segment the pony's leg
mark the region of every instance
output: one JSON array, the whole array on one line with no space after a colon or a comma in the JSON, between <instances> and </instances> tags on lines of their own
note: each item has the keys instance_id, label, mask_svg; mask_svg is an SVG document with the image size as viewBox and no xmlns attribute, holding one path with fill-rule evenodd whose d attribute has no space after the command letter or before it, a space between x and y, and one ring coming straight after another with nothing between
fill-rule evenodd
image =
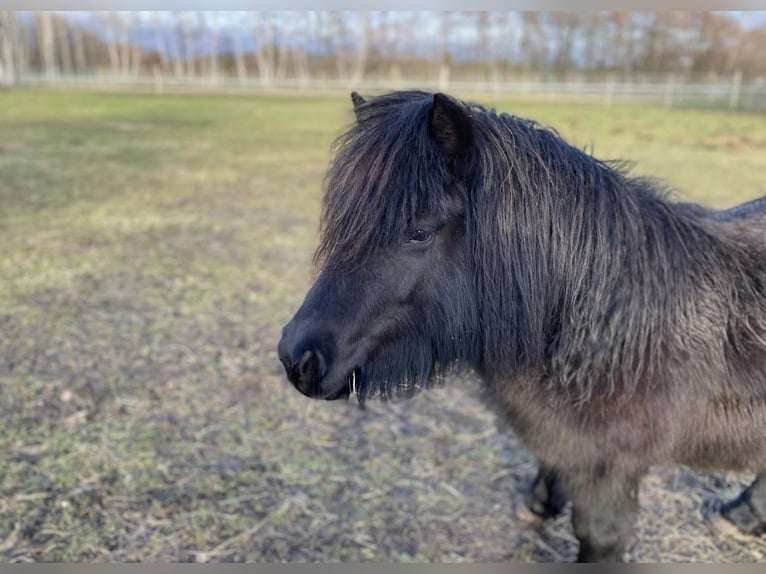
<instances>
[{"instance_id":1,"label":"pony's leg","mask_svg":"<svg viewBox=\"0 0 766 574\"><path fill-rule=\"evenodd\" d=\"M569 474L562 475L562 480L573 503L573 519L574 533L580 544L578 558L578 562L622 562L626 544L632 533L638 513L638 490L641 473L603 472L603 467Z\"/></svg>"},{"instance_id":2,"label":"pony's leg","mask_svg":"<svg viewBox=\"0 0 766 574\"><path fill-rule=\"evenodd\" d=\"M721 510L721 516L736 526L743 533L754 535L760 535L766 532L766 473L761 472L757 475L754 481L740 496L724 505Z\"/></svg>"},{"instance_id":3,"label":"pony's leg","mask_svg":"<svg viewBox=\"0 0 766 574\"><path fill-rule=\"evenodd\" d=\"M527 508L536 516L545 519L554 517L561 513L567 501L561 490L558 475L555 469L541 463L536 477L531 488L525 495L524 502Z\"/></svg>"}]
</instances>

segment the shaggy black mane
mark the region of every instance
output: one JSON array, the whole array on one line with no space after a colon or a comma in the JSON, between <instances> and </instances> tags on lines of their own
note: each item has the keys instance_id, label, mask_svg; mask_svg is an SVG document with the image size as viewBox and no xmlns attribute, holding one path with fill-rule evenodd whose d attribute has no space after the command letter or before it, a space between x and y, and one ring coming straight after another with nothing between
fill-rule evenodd
<instances>
[{"instance_id":1,"label":"shaggy black mane","mask_svg":"<svg viewBox=\"0 0 766 574\"><path fill-rule=\"evenodd\" d=\"M749 230L724 227L703 211L671 203L667 189L651 179L630 176L624 163L600 161L565 142L558 134L533 122L472 104L462 104L474 123L471 153L459 170L450 165L426 128L433 95L413 90L385 95L359 105L356 121L335 143L336 156L327 176L321 224L321 241L314 259L320 268L351 269L361 265L375 250L400 243L421 215L446 216L455 197L461 202L473 251L480 316L482 363L518 371L542 369L540 375L577 402L596 394L630 396L639 388L648 388L666 365L670 348L698 347L717 340L724 344L705 350L711 362L726 365L732 349L766 344L766 246L754 251L752 242L743 240Z\"/></svg>"}]
</instances>

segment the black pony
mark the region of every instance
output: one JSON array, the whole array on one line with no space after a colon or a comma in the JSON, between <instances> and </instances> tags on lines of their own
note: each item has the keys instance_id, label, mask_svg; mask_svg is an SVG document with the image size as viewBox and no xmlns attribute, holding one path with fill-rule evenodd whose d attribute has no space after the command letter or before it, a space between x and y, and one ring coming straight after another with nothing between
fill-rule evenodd
<instances>
[{"instance_id":1,"label":"black pony","mask_svg":"<svg viewBox=\"0 0 766 574\"><path fill-rule=\"evenodd\" d=\"M367 100L352 94L357 121L337 142L337 153L328 174L316 263L320 272L300 309L284 329L278 352L291 382L306 396L326 399L406 396L430 385L453 366L471 367L485 380L489 397L540 461L540 472L528 499L529 508L543 517L557 513L571 500L580 561L621 560L638 509L637 492L640 478L651 465L677 463L703 469L748 469L761 473L751 487L721 511L731 524L754 534L766 528L766 197L721 213L671 201L657 181L629 176L622 164L596 160L535 123L435 94L406 90Z\"/></svg>"}]
</instances>

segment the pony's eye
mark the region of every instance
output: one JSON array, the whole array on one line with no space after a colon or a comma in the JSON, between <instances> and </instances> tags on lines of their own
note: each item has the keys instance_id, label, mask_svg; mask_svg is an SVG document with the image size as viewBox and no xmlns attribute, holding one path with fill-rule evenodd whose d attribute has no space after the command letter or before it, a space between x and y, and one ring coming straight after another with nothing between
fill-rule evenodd
<instances>
[{"instance_id":1,"label":"pony's eye","mask_svg":"<svg viewBox=\"0 0 766 574\"><path fill-rule=\"evenodd\" d=\"M421 229L417 229L411 236L408 241L408 243L415 244L422 244L430 241L433 236L433 232L429 230Z\"/></svg>"}]
</instances>

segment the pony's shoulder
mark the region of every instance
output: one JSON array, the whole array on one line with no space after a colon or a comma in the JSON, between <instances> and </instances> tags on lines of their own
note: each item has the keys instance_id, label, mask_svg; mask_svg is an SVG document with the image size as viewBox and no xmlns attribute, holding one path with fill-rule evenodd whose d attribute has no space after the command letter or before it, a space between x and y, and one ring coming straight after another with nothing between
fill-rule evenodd
<instances>
[{"instance_id":1,"label":"pony's shoulder","mask_svg":"<svg viewBox=\"0 0 766 574\"><path fill-rule=\"evenodd\" d=\"M728 209L716 212L711 216L716 219L726 221L737 219L762 219L766 222L766 196L765 196Z\"/></svg>"}]
</instances>

